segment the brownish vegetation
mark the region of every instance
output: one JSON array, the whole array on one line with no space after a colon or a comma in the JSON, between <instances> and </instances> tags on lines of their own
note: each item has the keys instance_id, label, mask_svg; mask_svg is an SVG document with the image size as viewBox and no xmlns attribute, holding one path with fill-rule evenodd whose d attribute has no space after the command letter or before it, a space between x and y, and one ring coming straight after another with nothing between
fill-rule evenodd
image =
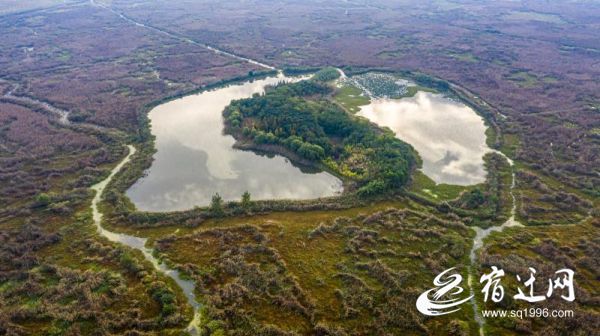
<instances>
[{"instance_id":1,"label":"brownish vegetation","mask_svg":"<svg viewBox=\"0 0 600 336\"><path fill-rule=\"evenodd\" d=\"M187 315L185 308L166 283L147 265L140 261L140 257L127 251L99 241L88 234L80 239L65 239L76 231L81 236L82 226L76 226L58 233L46 233L36 216L30 216L30 221L17 229L3 231L0 235L0 262L0 333L11 335L52 334L89 334L92 330L96 334L122 333L131 330L145 331L181 327ZM65 253L64 248L70 249L66 255L59 255L55 253Z\"/></svg>"},{"instance_id":2,"label":"brownish vegetation","mask_svg":"<svg viewBox=\"0 0 600 336\"><path fill-rule=\"evenodd\" d=\"M76 5L66 5L59 9L53 8L6 16L0 23L0 29L6 36L0 56L0 78L20 83L21 87L13 94L30 96L43 101L47 101L58 107L72 112L72 118L129 131L136 132L144 116L141 107L157 99L221 80L245 74L259 67L215 53L200 46L191 44L133 24L109 11L87 3Z\"/></svg>"},{"instance_id":3,"label":"brownish vegetation","mask_svg":"<svg viewBox=\"0 0 600 336\"><path fill-rule=\"evenodd\" d=\"M600 84L597 80L600 75L600 35L594 23L600 11L599 4L587 2L522 3L489 1L466 2L440 1L370 1L366 3L358 1L288 1L276 5L262 1L206 3L202 2L180 5L167 1L151 2L112 1L112 6L132 17L167 30L190 36L233 52L278 65L371 67L420 71L457 83L475 93L509 118L499 120L503 130L522 138L515 156L536 169L542 170L565 183L597 196L599 186L598 117Z\"/></svg>"},{"instance_id":4,"label":"brownish vegetation","mask_svg":"<svg viewBox=\"0 0 600 336\"><path fill-rule=\"evenodd\" d=\"M159 252L195 280L204 305L204 331L208 336L225 330L232 335L270 334L277 335L299 334L346 335L375 333L380 334L445 334L449 331L444 319L428 320L416 311L414 303L418 294L429 286L433 275L451 266L456 266L464 271L468 262L469 236L468 229L459 222L450 222L412 210L391 208L380 212L352 217L341 216L324 223L302 221L286 216L289 220L266 221L256 220L256 224L246 224L233 220L216 228L201 230L188 235L166 237L157 242ZM465 309L453 317L467 320L473 310ZM469 333L469 323L464 323L458 328Z\"/></svg>"},{"instance_id":5,"label":"brownish vegetation","mask_svg":"<svg viewBox=\"0 0 600 336\"><path fill-rule=\"evenodd\" d=\"M580 191L567 189L556 184L556 182L550 179L541 177L531 172L524 170L517 172L518 189L520 197L519 203L520 205L518 215L523 221L530 225L572 224L576 224L587 218L592 214L593 203L585 198L585 194L581 195Z\"/></svg>"},{"instance_id":6,"label":"brownish vegetation","mask_svg":"<svg viewBox=\"0 0 600 336\"><path fill-rule=\"evenodd\" d=\"M440 270L455 266L466 276L471 233L463 224L489 225L508 215L507 166L495 157L488 160L488 183L440 206L423 200L393 199L395 209L383 210L388 203L366 204L351 198L297 202L252 202L247 208L234 203L223 205L226 218L216 221L204 209L172 214L135 213L123 193L150 165L153 149L145 114L153 102L257 71L259 67L207 49L183 36L282 67L345 66L348 73L367 68L420 71L461 85L473 93L470 99L500 131L494 145L516 160L519 221L544 227L511 230L489 238L478 272L492 265L502 266L510 277L527 274L526 266L537 266L541 278L563 266L575 269L578 299L574 306L553 300L546 305L575 310L575 318L549 322L541 319L488 321L488 331L500 334L593 334L598 328L598 212L600 125L597 116L600 108L598 4L591 2L516 2L465 1L375 1L191 2L111 0L110 8L157 28L142 27L88 1L11 1L0 4L0 93L12 95L0 97L0 335L178 334L189 321L191 309L176 286L145 262L140 254L105 241L96 234L89 214L90 188L124 155L123 143L135 142L140 149L130 168L116 178L106 197L107 223L129 231L152 226L140 233L155 237L160 254L195 280L204 306L203 333L336 335L357 334L477 334L470 306L449 317L427 319L415 312L414 296L431 286L431 280ZM71 124L61 124L43 104L30 104L33 99L68 111ZM165 236L174 226L182 230L179 235ZM505 307L520 308L514 301Z\"/></svg>"},{"instance_id":7,"label":"brownish vegetation","mask_svg":"<svg viewBox=\"0 0 600 336\"><path fill-rule=\"evenodd\" d=\"M538 228L519 229L519 231L505 231L488 242L481 255L480 274L488 273L492 265L503 269L507 273L502 280L506 295L502 302L501 309L545 308L551 310L572 310L575 316L568 318L531 318L524 319L508 318L488 319L490 334L515 335L529 334L540 335L593 335L600 327L600 313L598 309L600 295L598 288L600 242L597 235L599 223L597 218L578 225L566 225ZM559 296L567 294L566 290L556 289L554 294L547 300L534 304L513 299L519 286L527 293L527 288L523 283L530 275L529 266L536 269L535 295L547 294L548 279L556 279L555 272L563 268L574 270L575 292L575 299L572 303L564 300ZM487 309L497 309L501 307L489 304ZM517 282L516 275L520 275L523 282Z\"/></svg>"},{"instance_id":8,"label":"brownish vegetation","mask_svg":"<svg viewBox=\"0 0 600 336\"><path fill-rule=\"evenodd\" d=\"M25 204L38 194L51 192L57 194L76 192L78 188L85 187L102 173L97 167L114 160L115 156L106 148L104 144L93 136L60 126L55 122L48 120L49 116L24 106L7 103L0 103L0 167L0 182L3 186L0 190L0 202L3 214L9 210L13 204ZM74 176L78 178L66 179Z\"/></svg>"},{"instance_id":9,"label":"brownish vegetation","mask_svg":"<svg viewBox=\"0 0 600 336\"><path fill-rule=\"evenodd\" d=\"M190 317L190 309L180 291L143 261L142 256L107 243L96 235L89 214L90 186L99 180L124 153L122 143L126 137L141 139L140 134L147 134L144 106L158 99L233 77L245 76L257 67L127 23L114 14L85 2L46 6L41 2L26 11L1 16L0 20L3 42L0 47L0 186L0 335L116 334L173 333L172 328L183 329ZM44 103L69 112L70 123L60 123L55 112Z\"/></svg>"}]
</instances>

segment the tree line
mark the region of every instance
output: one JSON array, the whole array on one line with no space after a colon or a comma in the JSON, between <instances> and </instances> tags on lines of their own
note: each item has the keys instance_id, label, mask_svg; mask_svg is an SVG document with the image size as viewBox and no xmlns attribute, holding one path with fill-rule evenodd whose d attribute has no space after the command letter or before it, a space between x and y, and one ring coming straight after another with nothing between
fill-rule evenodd
<instances>
[{"instance_id":1,"label":"tree line","mask_svg":"<svg viewBox=\"0 0 600 336\"><path fill-rule=\"evenodd\" d=\"M406 183L412 169L417 164L417 157L412 147L399 139L389 130L379 128L365 119L351 115L327 98L334 90L327 82L335 77L331 69L326 69L322 75L318 73L311 79L293 83L282 83L267 89L265 94L260 95L256 94L250 98L233 101L223 112L227 131L239 140L248 141L258 145L271 145L280 146L309 161L322 164L335 173L355 182L358 193L364 196L374 195L384 192L397 189Z\"/></svg>"}]
</instances>

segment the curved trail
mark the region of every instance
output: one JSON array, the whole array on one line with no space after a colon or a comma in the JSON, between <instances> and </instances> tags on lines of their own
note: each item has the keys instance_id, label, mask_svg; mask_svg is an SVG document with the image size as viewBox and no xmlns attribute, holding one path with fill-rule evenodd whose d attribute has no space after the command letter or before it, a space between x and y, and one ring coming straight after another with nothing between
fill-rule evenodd
<instances>
[{"instance_id":1,"label":"curved trail","mask_svg":"<svg viewBox=\"0 0 600 336\"><path fill-rule=\"evenodd\" d=\"M98 233L113 242L120 243L137 250L141 251L144 256L153 266L157 270L173 279L177 285L181 288L184 293L189 304L193 307L194 317L186 329L186 331L193 335L199 335L198 324L200 317L199 311L200 305L195 296L194 291L195 286L193 281L182 279L178 271L170 268L166 264L162 263L152 255L153 249L146 247L147 239L126 234L113 232L102 228L102 221L103 215L99 210L98 205L102 200L104 191L106 187L112 179L122 168L126 164L130 161L131 157L136 151L134 146L128 145L129 152L125 158L119 162L119 164L113 168L109 176L100 182L90 188L95 191L95 195L91 203L92 214L94 223L98 229Z\"/></svg>"},{"instance_id":2,"label":"curved trail","mask_svg":"<svg viewBox=\"0 0 600 336\"><path fill-rule=\"evenodd\" d=\"M476 252L483 246L483 240L493 232L500 232L509 227L524 227L524 225L515 219L516 209L516 198L514 194L515 181L514 162L502 152L495 150L494 152L507 160L511 168L511 174L512 178L509 192L511 196L512 200L511 216L501 225L484 229L477 227L471 227L476 233L470 255L471 267L469 273L468 283L470 291L470 295L474 295L473 282L473 266L477 260ZM473 307L475 319L479 326L479 332L480 336L485 336L484 328L485 320L479 313L479 308L474 296L471 300ZM581 220L580 223L584 223L594 217L590 212L587 217ZM561 226L564 224L553 224L552 227Z\"/></svg>"},{"instance_id":3,"label":"curved trail","mask_svg":"<svg viewBox=\"0 0 600 336\"><path fill-rule=\"evenodd\" d=\"M1 96L6 102L30 108L33 106L43 109L56 117L59 124L64 127L71 128L85 128L100 132L108 133L109 132L117 133L123 135L122 131L118 129L81 121L70 121L70 111L58 108L47 102L27 96L15 95L14 93L20 88L20 84L14 83L11 88L5 94ZM7 83L11 82L1 79L0 82Z\"/></svg>"},{"instance_id":4,"label":"curved trail","mask_svg":"<svg viewBox=\"0 0 600 336\"><path fill-rule=\"evenodd\" d=\"M499 226L495 226L485 229L477 227L471 227L476 233L473 246L470 253L470 258L472 262L475 261L476 256L475 251L482 247L483 243L483 239L493 232L499 232L507 227L524 226L515 219L516 209L516 198L513 191L516 183L515 179L514 164L512 160L502 153L498 151L494 151L494 153L498 154L507 160L511 168L511 184L509 188L509 193L511 197L512 201L512 205L509 219L506 220L503 224Z\"/></svg>"}]
</instances>

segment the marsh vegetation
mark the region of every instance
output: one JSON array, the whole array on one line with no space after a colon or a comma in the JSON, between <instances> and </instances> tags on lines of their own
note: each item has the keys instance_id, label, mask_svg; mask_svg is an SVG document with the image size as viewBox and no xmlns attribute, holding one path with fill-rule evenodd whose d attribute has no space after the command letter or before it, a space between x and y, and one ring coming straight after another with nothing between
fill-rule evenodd
<instances>
[{"instance_id":1,"label":"marsh vegetation","mask_svg":"<svg viewBox=\"0 0 600 336\"><path fill-rule=\"evenodd\" d=\"M510 1L283 1L281 6L265 1L47 1L13 0L0 2L0 94L0 335L181 335L192 318L192 309L179 285L153 268L141 252L110 241L98 235L89 206L94 196L88 188L104 179L126 153L124 144L134 144L139 150L106 187L104 200L98 204L106 229L148 239L146 247L196 285L196 296L204 303L202 332L213 335L339 335L368 334L462 335L479 333L469 306L447 317L425 318L414 311L415 295L431 287L431 279L442 270L454 266L466 278L469 269L481 273L493 265L505 268L511 289L516 275L527 276L527 266L536 266L541 278L564 266L576 272L576 302L547 301L542 307L575 310L575 319L488 319L483 330L488 334L589 335L599 330L598 295L599 126L596 120L600 107L598 6L589 1L516 2ZM318 199L290 200L280 194L264 194L241 183L230 197L217 187L199 197L180 198L182 212L138 212L126 193L156 161L168 168L161 136L152 133L160 127L148 113L157 106L210 89L275 75L272 65L294 75L305 75L334 64L376 93L375 100L351 82L323 83L338 77L330 68L308 86L322 90L306 95L290 90L291 84L243 93L234 99L251 98L238 103L264 115L241 118L239 132L230 124L229 151L237 138L245 156L291 169L297 182L315 177L285 161L304 162L329 172L327 181L347 180L349 193ZM503 222L511 212L511 171L503 158L489 153L476 166L488 172L473 185L442 184L409 165L396 134L368 122L355 123L360 107L380 99L433 101L430 90L456 98L486 120L486 145L514 159L516 219L526 226L489 234L473 262L469 261L473 232L468 226L488 227ZM273 98L308 112L292 125L308 124L299 140L278 125L255 102L273 103ZM195 158L178 164L171 176L187 165L187 177L198 178L209 166L215 174L232 172L184 142L175 153ZM395 177L377 169L369 160L382 160L370 151L389 143L398 151L383 159L383 165L408 167ZM361 198L352 193L380 179L395 192ZM256 137L244 133L244 121L252 121L261 144L274 158L256 156ZM346 132L332 136L320 114L348 126ZM190 119L189 127L175 137L198 133L204 122ZM327 182L307 192L307 199L332 187ZM522 304L508 299L501 308L520 309ZM399 89L398 77L411 80L406 91ZM220 119L229 99L211 114ZM69 124L57 118L58 109L68 114ZM362 147L346 135L369 140ZM211 129L221 137L222 119Z\"/></svg>"}]
</instances>

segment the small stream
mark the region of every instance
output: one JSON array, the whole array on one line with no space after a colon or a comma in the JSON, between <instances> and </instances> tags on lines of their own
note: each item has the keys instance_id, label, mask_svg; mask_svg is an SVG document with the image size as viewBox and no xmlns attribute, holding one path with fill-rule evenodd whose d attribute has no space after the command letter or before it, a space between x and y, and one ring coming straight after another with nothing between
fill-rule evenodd
<instances>
[{"instance_id":1,"label":"small stream","mask_svg":"<svg viewBox=\"0 0 600 336\"><path fill-rule=\"evenodd\" d=\"M46 110L54 114L58 117L59 122L64 125L70 125L69 116L69 112L58 108L53 106L48 103L25 96L15 96L13 93L18 90L20 84L15 84L3 97L14 100L22 103L26 105L32 105L41 107Z\"/></svg>"},{"instance_id":2,"label":"small stream","mask_svg":"<svg viewBox=\"0 0 600 336\"><path fill-rule=\"evenodd\" d=\"M96 0L90 0L90 4L107 10L118 16L122 19L139 27L151 30L174 39L205 48L217 54L227 56L242 61L259 66L260 67L271 70L276 70L276 68L270 65L248 58L231 53L203 43L198 42L189 38L181 36L159 28L145 24L125 15L109 6L95 1Z\"/></svg>"},{"instance_id":3,"label":"small stream","mask_svg":"<svg viewBox=\"0 0 600 336\"><path fill-rule=\"evenodd\" d=\"M342 70L338 69L341 79L348 81L372 100L369 104L362 106L357 115L365 117L381 126L386 126L393 130L397 137L413 145L423 159L423 172L437 183L446 183L454 185L471 185L484 182L487 174L484 168L483 157L485 153L494 152L507 160L510 166L512 178L509 191L512 200L511 217L501 225L488 228L471 227L476 233L469 256L471 266L469 270L468 282L475 319L479 327L479 334L483 336L485 320L480 314L478 304L475 298L474 281L478 281L474 274L478 251L484 245L484 239L494 232L499 232L508 227L523 226L515 219L516 209L516 198L514 194L515 181L514 162L504 154L487 146L484 119L473 110L457 102L451 101L441 95L419 92L412 98L391 99L378 97L356 79L347 77ZM439 160L445 151L454 153L451 160Z\"/></svg>"},{"instance_id":4,"label":"small stream","mask_svg":"<svg viewBox=\"0 0 600 336\"><path fill-rule=\"evenodd\" d=\"M200 316L199 312L200 304L197 300L194 293L195 286L193 281L182 279L178 271L170 268L152 255L152 249L146 247L147 238L143 238L125 234L112 232L101 227L102 215L98 208L98 204L102 199L103 192L105 188L117 172L129 161L131 157L136 151L135 147L128 145L129 153L111 172L107 178L91 187L96 193L91 204L94 222L97 227L100 234L111 241L120 243L135 249L141 251L146 259L159 271L172 278L185 294L188 302L193 308L194 315L192 320L186 329L186 331L193 335L199 335L199 326ZM227 56L259 66L271 70L275 70L275 67L257 61L252 59L233 54L199 42L139 22L117 11L106 5L90 0L90 4L108 10L117 15L122 19L139 27L145 28L181 41L206 48L217 54ZM68 112L64 115L60 114L60 120L68 122Z\"/></svg>"},{"instance_id":5,"label":"small stream","mask_svg":"<svg viewBox=\"0 0 600 336\"><path fill-rule=\"evenodd\" d=\"M193 307L194 317L186 329L186 331L193 335L199 335L199 330L198 323L200 319L199 309L200 305L195 296L194 291L195 285L193 281L183 279L177 270L171 269L165 263L161 263L152 253L154 251L146 246L147 239L126 234L112 232L103 228L101 224L103 216L99 210L98 205L102 200L104 190L116 173L120 171L124 165L128 163L137 150L132 145L128 145L129 153L117 166L113 168L109 176L105 179L90 188L96 192L91 204L93 220L98 230L99 234L113 242L120 243L134 249L141 251L145 258L153 265L155 269L173 279L182 290L189 304Z\"/></svg>"},{"instance_id":6,"label":"small stream","mask_svg":"<svg viewBox=\"0 0 600 336\"><path fill-rule=\"evenodd\" d=\"M473 245L470 252L470 261L471 267L469 271L468 283L471 297L471 301L474 313L474 317L479 326L479 332L480 336L485 336L484 329L485 319L480 314L480 310L477 302L475 298L475 293L473 284L476 279L474 276L474 266L477 261L477 252L483 245L484 239L494 232L500 232L509 227L522 227L523 225L515 219L516 209L516 198L513 191L516 182L515 181L514 162L504 154L498 151L493 151L507 160L511 168L511 175L512 177L509 192L512 200L511 215L501 226L495 226L485 229L477 227L471 227L475 232L476 234L473 240Z\"/></svg>"}]
</instances>

